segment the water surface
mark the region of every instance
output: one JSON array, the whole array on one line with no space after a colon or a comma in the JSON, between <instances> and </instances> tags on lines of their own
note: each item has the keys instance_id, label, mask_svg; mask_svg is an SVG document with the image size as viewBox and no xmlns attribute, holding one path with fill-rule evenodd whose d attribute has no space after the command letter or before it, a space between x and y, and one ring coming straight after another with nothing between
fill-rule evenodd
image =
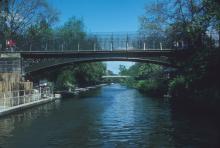
<instances>
[{"instance_id":1,"label":"water surface","mask_svg":"<svg viewBox=\"0 0 220 148\"><path fill-rule=\"evenodd\" d=\"M129 147L133 148L138 147L163 147L167 148L178 147L176 148L185 147L214 147L219 146L220 135L218 126L206 120L202 121L194 120L178 113L173 110L168 102L161 99L151 98L143 95L136 90L125 87L118 84L114 84L90 91L77 97L69 99L58 100L52 103L40 106L11 115L6 117L0 118L0 147L5 148L62 148L85 147Z\"/></svg>"}]
</instances>

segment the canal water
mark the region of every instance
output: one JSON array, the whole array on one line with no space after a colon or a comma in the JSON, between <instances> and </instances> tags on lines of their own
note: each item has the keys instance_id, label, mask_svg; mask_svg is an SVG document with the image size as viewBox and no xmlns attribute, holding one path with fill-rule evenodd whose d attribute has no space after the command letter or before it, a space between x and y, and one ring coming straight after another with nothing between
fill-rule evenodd
<instances>
[{"instance_id":1,"label":"canal water","mask_svg":"<svg viewBox=\"0 0 220 148\"><path fill-rule=\"evenodd\" d=\"M105 147L109 148L116 147L129 147L134 148L139 147L160 148L185 147L189 148L212 147L219 147L220 134L218 127L210 121L193 119L174 111L168 102L162 99L158 99L145 96L136 90L125 87L118 84L114 84L93 90L74 98L59 100L55 102L27 110L5 117L0 118L0 148L66 148L89 147Z\"/></svg>"}]
</instances>

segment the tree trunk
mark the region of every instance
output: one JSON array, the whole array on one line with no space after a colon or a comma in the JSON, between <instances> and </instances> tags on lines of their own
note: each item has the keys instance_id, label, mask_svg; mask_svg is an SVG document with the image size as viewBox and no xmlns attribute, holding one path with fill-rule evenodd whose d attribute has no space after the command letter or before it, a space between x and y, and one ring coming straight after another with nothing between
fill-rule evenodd
<instances>
[{"instance_id":1,"label":"tree trunk","mask_svg":"<svg viewBox=\"0 0 220 148\"><path fill-rule=\"evenodd\" d=\"M9 0L5 0L4 4L4 8L6 13L9 13Z\"/></svg>"}]
</instances>

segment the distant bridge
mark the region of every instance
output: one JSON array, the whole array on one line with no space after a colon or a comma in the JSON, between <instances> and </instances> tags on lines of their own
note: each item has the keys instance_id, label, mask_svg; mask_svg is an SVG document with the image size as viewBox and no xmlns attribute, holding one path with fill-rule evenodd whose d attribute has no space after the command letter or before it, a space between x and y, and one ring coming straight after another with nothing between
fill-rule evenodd
<instances>
[{"instance_id":1,"label":"distant bridge","mask_svg":"<svg viewBox=\"0 0 220 148\"><path fill-rule=\"evenodd\" d=\"M102 76L102 78L130 78L132 76L128 76L118 75L105 75L107 76Z\"/></svg>"}]
</instances>

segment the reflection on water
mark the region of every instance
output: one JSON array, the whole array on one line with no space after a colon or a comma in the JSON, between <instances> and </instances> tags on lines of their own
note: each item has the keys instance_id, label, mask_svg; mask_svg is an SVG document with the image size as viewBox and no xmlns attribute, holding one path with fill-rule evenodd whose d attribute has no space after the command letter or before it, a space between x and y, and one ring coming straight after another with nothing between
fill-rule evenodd
<instances>
[{"instance_id":1,"label":"reflection on water","mask_svg":"<svg viewBox=\"0 0 220 148\"><path fill-rule=\"evenodd\" d=\"M0 118L0 145L6 143L8 138L15 136L13 132L17 129L20 128L25 130L25 128L31 127L32 123L40 116L49 116L49 115L53 109L58 109L60 104L58 99L56 102L51 104L47 104L30 109L5 117Z\"/></svg>"},{"instance_id":2,"label":"reflection on water","mask_svg":"<svg viewBox=\"0 0 220 148\"><path fill-rule=\"evenodd\" d=\"M27 147L28 148L49 148L53 147L58 148L63 147L67 148L78 147L159 147L166 147L170 148L175 147L197 147L216 146L219 144L218 139L220 139L218 127L208 122L192 120L173 111L168 103L157 99L154 99L144 96L134 89L129 89L120 85L115 84L115 85L106 86L71 99L66 99L34 108L6 117L0 119L0 147L7 148Z\"/></svg>"}]
</instances>

